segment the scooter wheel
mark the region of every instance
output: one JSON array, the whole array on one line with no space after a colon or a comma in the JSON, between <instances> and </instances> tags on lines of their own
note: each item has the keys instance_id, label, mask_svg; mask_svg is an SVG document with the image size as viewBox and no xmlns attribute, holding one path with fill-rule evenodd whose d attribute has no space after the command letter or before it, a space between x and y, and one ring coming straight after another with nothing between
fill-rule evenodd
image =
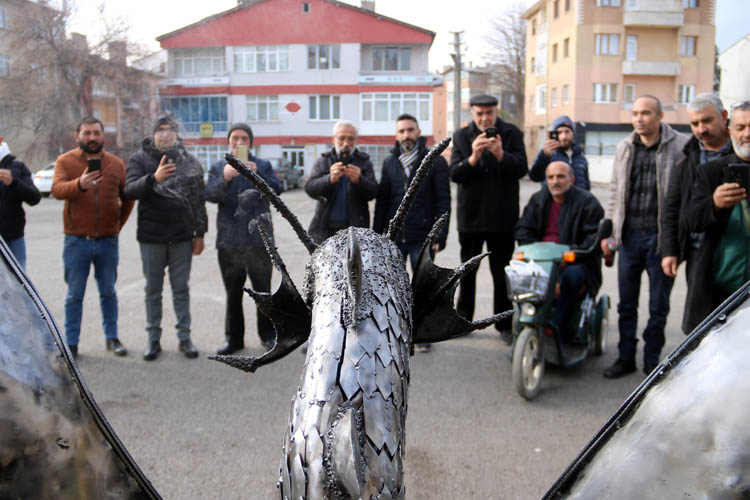
<instances>
[{"instance_id":1,"label":"scooter wheel","mask_svg":"<svg viewBox=\"0 0 750 500\"><path fill-rule=\"evenodd\" d=\"M533 399L539 392L545 368L541 334L538 328L527 326L522 329L516 341L513 354L512 371L512 377L514 386L519 395L527 400Z\"/></svg>"}]
</instances>

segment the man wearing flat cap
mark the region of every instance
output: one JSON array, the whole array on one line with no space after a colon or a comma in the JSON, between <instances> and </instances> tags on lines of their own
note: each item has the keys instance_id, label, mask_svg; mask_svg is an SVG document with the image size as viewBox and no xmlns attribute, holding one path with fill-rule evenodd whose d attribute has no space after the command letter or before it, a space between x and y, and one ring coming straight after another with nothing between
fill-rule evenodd
<instances>
[{"instance_id":1,"label":"man wearing flat cap","mask_svg":"<svg viewBox=\"0 0 750 500\"><path fill-rule=\"evenodd\" d=\"M510 310L512 306L507 296L504 269L512 256L514 248L514 230L519 217L519 181L528 171L522 132L516 127L497 118L497 98L483 94L470 98L472 123L454 133L450 169L451 180L457 184L457 222L462 263L482 252L485 242L490 253L489 262L494 285L493 313ZM466 275L461 281L457 305L458 313L469 321L473 318L475 299L476 271ZM506 342L511 342L510 320L495 325Z\"/></svg>"},{"instance_id":2,"label":"man wearing flat cap","mask_svg":"<svg viewBox=\"0 0 750 500\"><path fill-rule=\"evenodd\" d=\"M128 198L138 200L137 233L145 279L146 330L148 335L148 343L143 356L147 362L157 358L161 351L162 293L165 269L168 269L174 309L177 320L175 327L179 343L178 348L188 358L197 358L198 352L190 338L191 317L190 312L189 279L193 255L200 255L204 248L204 235L207 230L207 216L204 197L203 168L197 158L187 152L178 134L178 124L168 113L157 118L152 135L144 139L140 150L128 160L125 193Z\"/></svg>"}]
</instances>

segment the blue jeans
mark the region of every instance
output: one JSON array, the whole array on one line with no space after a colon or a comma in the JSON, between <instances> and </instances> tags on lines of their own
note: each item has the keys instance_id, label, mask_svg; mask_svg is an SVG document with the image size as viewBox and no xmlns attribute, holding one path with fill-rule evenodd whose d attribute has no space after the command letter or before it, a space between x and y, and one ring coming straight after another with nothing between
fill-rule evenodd
<instances>
[{"instance_id":1,"label":"blue jeans","mask_svg":"<svg viewBox=\"0 0 750 500\"><path fill-rule=\"evenodd\" d=\"M662 348L665 342L664 330L669 309L669 298L674 280L664 274L661 268L661 256L657 251L658 237L656 231L650 232L629 230L623 232L622 244L619 250L618 269L618 284L620 301L618 305L620 339L618 344L620 360L635 361L637 339L636 334L638 305L642 272L646 271L649 278L649 320L643 333L644 347L644 364L658 364Z\"/></svg>"},{"instance_id":2,"label":"blue jeans","mask_svg":"<svg viewBox=\"0 0 750 500\"><path fill-rule=\"evenodd\" d=\"M190 310L189 287L188 283L190 274L192 257L192 241L173 243L140 243L143 273L146 279L145 294L146 318L146 329L148 334L149 342L157 341L161 338L162 300L163 283L165 270L168 266L173 305L177 322L175 326L179 341L189 340L191 320Z\"/></svg>"},{"instance_id":3,"label":"blue jeans","mask_svg":"<svg viewBox=\"0 0 750 500\"><path fill-rule=\"evenodd\" d=\"M64 276L68 288L65 300L65 324L66 340L69 346L78 346L82 316L82 305L91 264L94 266L95 276L99 291L103 330L106 339L114 339L118 337L118 302L115 287L119 257L117 235L95 239L72 235L65 235L63 252Z\"/></svg>"},{"instance_id":4,"label":"blue jeans","mask_svg":"<svg viewBox=\"0 0 750 500\"><path fill-rule=\"evenodd\" d=\"M9 248L15 257L22 269L26 272L26 250L24 237L23 237L10 241L6 241Z\"/></svg>"}]
</instances>

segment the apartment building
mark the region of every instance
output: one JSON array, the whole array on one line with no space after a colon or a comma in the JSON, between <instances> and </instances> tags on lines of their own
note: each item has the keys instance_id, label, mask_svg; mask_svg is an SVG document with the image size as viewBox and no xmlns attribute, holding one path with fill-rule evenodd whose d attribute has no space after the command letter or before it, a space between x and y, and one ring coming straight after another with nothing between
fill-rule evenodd
<instances>
[{"instance_id":1,"label":"apartment building","mask_svg":"<svg viewBox=\"0 0 750 500\"><path fill-rule=\"evenodd\" d=\"M697 93L713 91L715 25L714 21L716 0L539 0L522 15L527 22L526 100L524 130L529 158L533 158L546 138L548 126L556 116L566 114L575 121L577 141L584 145L589 161L592 180L609 182L611 162L617 143L631 131L631 108L636 97L643 94L653 94L662 101L665 121L683 131L689 131L686 105Z\"/></svg>"},{"instance_id":2,"label":"apartment building","mask_svg":"<svg viewBox=\"0 0 750 500\"><path fill-rule=\"evenodd\" d=\"M726 108L737 102L750 99L750 72L746 70L750 56L750 33L748 33L722 52L719 56L719 64L721 75L719 95Z\"/></svg>"},{"instance_id":3,"label":"apartment building","mask_svg":"<svg viewBox=\"0 0 750 500\"><path fill-rule=\"evenodd\" d=\"M226 152L226 135L230 122L246 121L253 127L255 154L264 158L286 158L309 172L316 158L331 147L332 126L340 118L358 122L360 129L359 148L370 154L377 171L394 143L395 118L402 113L410 113L418 117L423 134L433 140L433 88L441 79L428 73L428 53L436 33L375 13L375 1L363 1L360 7L333 0L241 0L236 7L156 38L167 51L168 76L161 83L161 107L174 113L181 124L186 145L207 166Z\"/></svg>"}]
</instances>

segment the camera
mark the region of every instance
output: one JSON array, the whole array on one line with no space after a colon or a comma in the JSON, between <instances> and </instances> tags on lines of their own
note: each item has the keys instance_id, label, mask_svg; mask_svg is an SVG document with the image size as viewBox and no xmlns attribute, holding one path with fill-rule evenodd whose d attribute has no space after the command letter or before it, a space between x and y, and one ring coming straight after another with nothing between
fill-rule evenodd
<instances>
[{"instance_id":1,"label":"camera","mask_svg":"<svg viewBox=\"0 0 750 500\"><path fill-rule=\"evenodd\" d=\"M557 130L554 130L549 132L549 139L557 141L559 140L559 134Z\"/></svg>"},{"instance_id":2,"label":"camera","mask_svg":"<svg viewBox=\"0 0 750 500\"><path fill-rule=\"evenodd\" d=\"M497 137L497 128L495 127L489 127L485 130L485 134L487 138Z\"/></svg>"},{"instance_id":3,"label":"camera","mask_svg":"<svg viewBox=\"0 0 750 500\"><path fill-rule=\"evenodd\" d=\"M101 159L99 158L88 158L87 163L88 161L88 171L89 173L102 170L101 169Z\"/></svg>"}]
</instances>

